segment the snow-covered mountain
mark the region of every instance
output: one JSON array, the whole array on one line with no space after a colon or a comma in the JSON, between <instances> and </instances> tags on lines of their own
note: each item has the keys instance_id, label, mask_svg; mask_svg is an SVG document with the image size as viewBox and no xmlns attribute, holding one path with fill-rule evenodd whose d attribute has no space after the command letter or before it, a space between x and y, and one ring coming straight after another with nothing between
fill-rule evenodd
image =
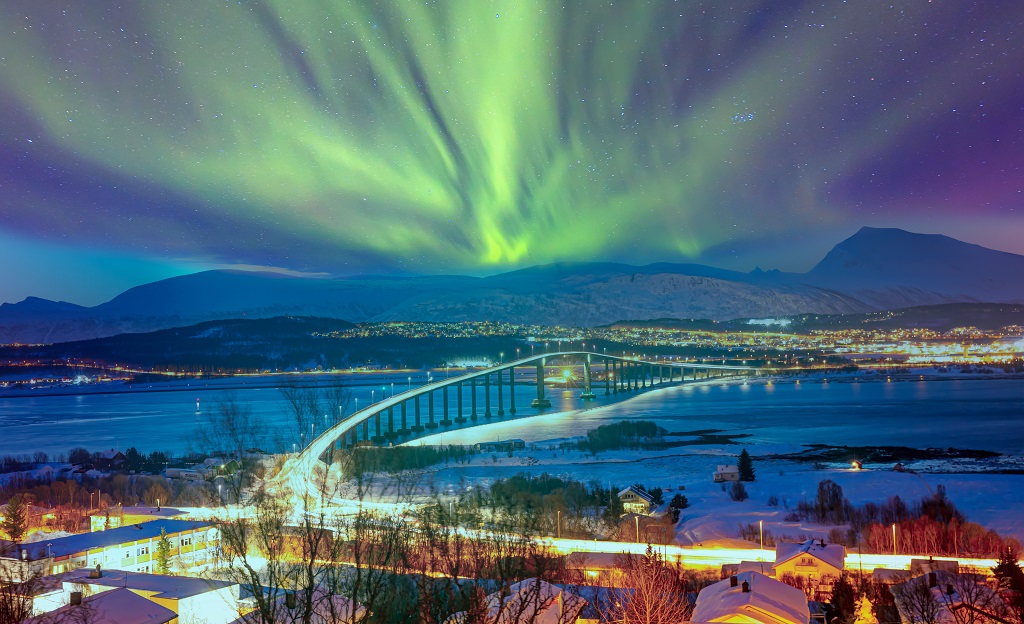
<instances>
[{"instance_id":1,"label":"snow-covered mountain","mask_svg":"<svg viewBox=\"0 0 1024 624\"><path fill-rule=\"evenodd\" d=\"M388 320L489 320L550 325L599 325L623 319L704 318L720 320L813 313L840 314L949 302L1024 302L1024 256L991 250L943 236L916 234L900 230L865 228L833 248L820 263L805 274L754 271L747 274L700 265L659 263L640 267L613 263L575 263L538 266L482 278L459 276L397 278L375 277L319 279L250 272L212 271L167 279L133 288L105 303L91 308L33 298L0 306L0 342L59 342L188 325L210 320L295 315L338 318L356 322Z\"/></svg>"}]
</instances>

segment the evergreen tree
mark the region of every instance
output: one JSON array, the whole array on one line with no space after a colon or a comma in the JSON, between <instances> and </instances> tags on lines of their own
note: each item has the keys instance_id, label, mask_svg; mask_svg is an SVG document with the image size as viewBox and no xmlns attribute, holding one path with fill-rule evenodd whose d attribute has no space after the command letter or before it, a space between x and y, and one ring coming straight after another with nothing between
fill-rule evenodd
<instances>
[{"instance_id":1,"label":"evergreen tree","mask_svg":"<svg viewBox=\"0 0 1024 624\"><path fill-rule=\"evenodd\" d=\"M854 621L854 624L876 624L877 621L872 610L872 604L867 596L862 596L858 602L858 605Z\"/></svg>"},{"instance_id":2,"label":"evergreen tree","mask_svg":"<svg viewBox=\"0 0 1024 624\"><path fill-rule=\"evenodd\" d=\"M1011 547L1007 547L998 561L996 566L992 568L993 573L997 580L1000 591L1007 606L1013 615L1016 621L1024 621L1024 573L1018 561L1018 553Z\"/></svg>"},{"instance_id":3,"label":"evergreen tree","mask_svg":"<svg viewBox=\"0 0 1024 624\"><path fill-rule=\"evenodd\" d=\"M20 543L24 536L27 530L27 509L21 494L16 494L9 501L5 508L3 524L3 528L10 540L16 543Z\"/></svg>"},{"instance_id":4,"label":"evergreen tree","mask_svg":"<svg viewBox=\"0 0 1024 624\"><path fill-rule=\"evenodd\" d=\"M833 587L831 602L832 620L841 623L849 623L853 622L856 616L856 596L854 588L847 577L844 573L836 582Z\"/></svg>"},{"instance_id":5,"label":"evergreen tree","mask_svg":"<svg viewBox=\"0 0 1024 624\"><path fill-rule=\"evenodd\" d=\"M751 458L746 449L743 449L738 459L738 468L740 481L744 481L751 482L755 480L755 473Z\"/></svg>"},{"instance_id":6,"label":"evergreen tree","mask_svg":"<svg viewBox=\"0 0 1024 624\"><path fill-rule=\"evenodd\" d=\"M170 568L171 544L164 528L161 528L160 537L158 541L155 554L156 570L157 574L169 574Z\"/></svg>"},{"instance_id":7,"label":"evergreen tree","mask_svg":"<svg viewBox=\"0 0 1024 624\"><path fill-rule=\"evenodd\" d=\"M685 509L689 507L689 503L687 497L681 494L675 494L671 500L669 504L670 508L681 510Z\"/></svg>"}]
</instances>

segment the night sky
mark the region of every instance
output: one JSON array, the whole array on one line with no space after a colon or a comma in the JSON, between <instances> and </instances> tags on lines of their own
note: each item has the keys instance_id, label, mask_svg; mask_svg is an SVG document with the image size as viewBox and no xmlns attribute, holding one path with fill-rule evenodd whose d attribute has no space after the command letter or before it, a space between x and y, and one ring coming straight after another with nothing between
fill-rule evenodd
<instances>
[{"instance_id":1,"label":"night sky","mask_svg":"<svg viewBox=\"0 0 1024 624\"><path fill-rule=\"evenodd\" d=\"M1 0L0 16L0 302L35 295L93 305L136 283L213 267L263 267L328 275L444 273L486 274L552 261L701 262L729 268L807 270L833 245L866 224L937 233L1024 254L1024 4L1019 0L978 2L932 1L551 1L267 0L262 2Z\"/></svg>"}]
</instances>

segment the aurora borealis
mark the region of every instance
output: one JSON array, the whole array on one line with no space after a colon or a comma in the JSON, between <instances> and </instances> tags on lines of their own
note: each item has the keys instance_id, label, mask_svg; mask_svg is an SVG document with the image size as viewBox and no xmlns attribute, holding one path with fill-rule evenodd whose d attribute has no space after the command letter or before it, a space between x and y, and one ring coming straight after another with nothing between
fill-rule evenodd
<instances>
[{"instance_id":1,"label":"aurora borealis","mask_svg":"<svg viewBox=\"0 0 1024 624\"><path fill-rule=\"evenodd\" d=\"M376 1L93 2L0 1L0 242L0 261L19 270L0 278L0 302L34 294L93 302L129 284L212 266L261 266L316 273L487 273L550 261L698 261L747 270L755 265L803 270L842 237L865 224L941 233L1024 254L1024 76L1024 6L1014 0L979 3L917 0L902 2L488 1ZM69 259L51 267L54 252Z\"/></svg>"}]
</instances>

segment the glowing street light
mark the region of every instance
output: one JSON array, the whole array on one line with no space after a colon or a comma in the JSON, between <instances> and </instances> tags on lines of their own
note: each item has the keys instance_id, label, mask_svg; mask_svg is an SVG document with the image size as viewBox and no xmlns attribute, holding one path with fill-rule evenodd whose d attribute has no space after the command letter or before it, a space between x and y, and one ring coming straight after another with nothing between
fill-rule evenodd
<instances>
[{"instance_id":1,"label":"glowing street light","mask_svg":"<svg viewBox=\"0 0 1024 624\"><path fill-rule=\"evenodd\" d=\"M894 522L892 525L893 551L894 557L897 553L897 532L896 525Z\"/></svg>"}]
</instances>

